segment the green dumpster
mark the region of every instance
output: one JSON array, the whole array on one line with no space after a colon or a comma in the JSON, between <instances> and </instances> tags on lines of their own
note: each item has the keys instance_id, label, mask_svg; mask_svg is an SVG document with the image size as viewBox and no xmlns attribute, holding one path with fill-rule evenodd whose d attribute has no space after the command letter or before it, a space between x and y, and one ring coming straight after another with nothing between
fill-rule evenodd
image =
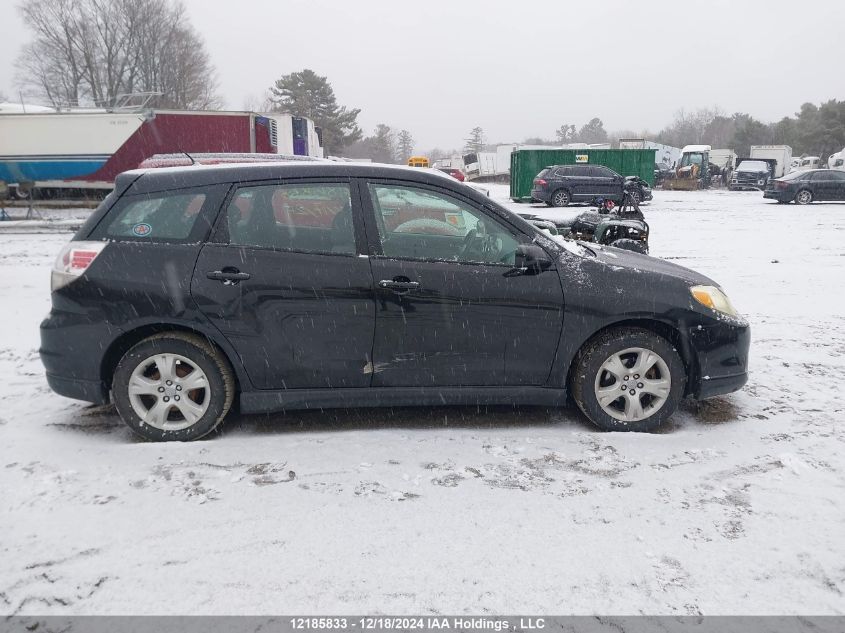
<instances>
[{"instance_id":1,"label":"green dumpster","mask_svg":"<svg viewBox=\"0 0 845 633\"><path fill-rule=\"evenodd\" d=\"M637 176L653 186L656 149L518 149L511 153L510 180L510 198L516 202L529 202L533 180L543 168L554 165L590 164L606 166L623 176Z\"/></svg>"}]
</instances>

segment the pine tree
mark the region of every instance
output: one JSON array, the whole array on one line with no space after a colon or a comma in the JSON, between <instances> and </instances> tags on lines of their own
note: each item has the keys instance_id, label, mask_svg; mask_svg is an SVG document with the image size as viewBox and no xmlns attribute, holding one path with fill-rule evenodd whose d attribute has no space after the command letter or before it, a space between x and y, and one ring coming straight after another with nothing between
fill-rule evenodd
<instances>
[{"instance_id":1,"label":"pine tree","mask_svg":"<svg viewBox=\"0 0 845 633\"><path fill-rule=\"evenodd\" d=\"M593 118L578 131L578 140L583 143L604 143L608 141L608 136L603 126L603 123L600 118Z\"/></svg>"},{"instance_id":2,"label":"pine tree","mask_svg":"<svg viewBox=\"0 0 845 633\"><path fill-rule=\"evenodd\" d=\"M569 124L563 124L555 132L558 143L564 144L573 142L576 137L576 126Z\"/></svg>"},{"instance_id":3,"label":"pine tree","mask_svg":"<svg viewBox=\"0 0 845 633\"><path fill-rule=\"evenodd\" d=\"M326 154L339 154L343 148L362 138L362 133L357 124L357 117L361 110L357 108L349 109L338 105L332 88L325 76L320 76L310 69L282 76L270 89L275 111L311 118L318 127L322 128L324 150Z\"/></svg>"},{"instance_id":4,"label":"pine tree","mask_svg":"<svg viewBox=\"0 0 845 633\"><path fill-rule=\"evenodd\" d=\"M372 161L391 164L396 162L396 156L397 152L395 135L392 129L387 125L382 123L378 125L372 138Z\"/></svg>"},{"instance_id":5,"label":"pine tree","mask_svg":"<svg viewBox=\"0 0 845 633\"><path fill-rule=\"evenodd\" d=\"M470 135L465 141L465 151L468 153L476 153L482 151L484 146L484 133L482 127L476 127L471 130Z\"/></svg>"},{"instance_id":6,"label":"pine tree","mask_svg":"<svg viewBox=\"0 0 845 633\"><path fill-rule=\"evenodd\" d=\"M399 134L397 140L399 159L401 163L407 163L408 159L413 155L414 145L414 140L409 131L402 129Z\"/></svg>"}]
</instances>

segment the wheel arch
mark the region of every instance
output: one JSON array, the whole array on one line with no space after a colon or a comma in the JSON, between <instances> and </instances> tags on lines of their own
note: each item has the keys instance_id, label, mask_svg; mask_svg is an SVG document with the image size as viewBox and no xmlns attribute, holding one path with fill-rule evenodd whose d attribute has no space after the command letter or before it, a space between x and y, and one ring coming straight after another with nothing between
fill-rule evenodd
<instances>
[{"instance_id":1,"label":"wheel arch","mask_svg":"<svg viewBox=\"0 0 845 633\"><path fill-rule=\"evenodd\" d=\"M195 335L205 340L222 354L231 368L235 378L235 394L240 393L243 387L251 384L240 363L232 361L237 358L236 352L227 344L223 343L215 336L204 329L176 322L158 322L138 325L132 329L125 331L111 343L102 358L100 366L100 378L109 389L118 363L125 353L135 345L153 335L171 332Z\"/></svg>"},{"instance_id":2,"label":"wheel arch","mask_svg":"<svg viewBox=\"0 0 845 633\"><path fill-rule=\"evenodd\" d=\"M692 394L700 376L698 362L689 342L680 329L671 323L657 319L645 317L632 317L622 319L606 324L583 340L576 350L569 362L566 377L566 383L567 391L571 392L570 388L572 375L580 356L581 351L596 339L610 330L629 327L647 330L669 341L678 352L684 365L687 377L684 395Z\"/></svg>"}]
</instances>

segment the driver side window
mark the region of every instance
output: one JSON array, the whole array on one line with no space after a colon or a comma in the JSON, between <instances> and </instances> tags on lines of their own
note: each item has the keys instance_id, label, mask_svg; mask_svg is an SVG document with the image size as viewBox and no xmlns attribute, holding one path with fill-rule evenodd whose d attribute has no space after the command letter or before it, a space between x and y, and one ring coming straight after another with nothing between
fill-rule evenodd
<instances>
[{"instance_id":1,"label":"driver side window","mask_svg":"<svg viewBox=\"0 0 845 633\"><path fill-rule=\"evenodd\" d=\"M517 239L509 229L489 216L454 198L437 192L411 186L371 184L369 189L375 213L383 254L390 258L454 261L514 266Z\"/></svg>"}]
</instances>

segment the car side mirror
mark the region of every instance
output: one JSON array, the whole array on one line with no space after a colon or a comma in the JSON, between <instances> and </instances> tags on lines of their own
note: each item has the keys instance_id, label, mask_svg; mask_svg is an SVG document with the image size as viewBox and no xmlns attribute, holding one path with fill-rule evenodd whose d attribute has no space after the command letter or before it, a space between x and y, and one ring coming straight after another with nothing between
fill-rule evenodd
<instances>
[{"instance_id":1,"label":"car side mirror","mask_svg":"<svg viewBox=\"0 0 845 633\"><path fill-rule=\"evenodd\" d=\"M507 272L505 276L532 275L538 274L552 267L552 261L548 254L540 247L535 244L521 244L517 246L515 254L515 267Z\"/></svg>"}]
</instances>

